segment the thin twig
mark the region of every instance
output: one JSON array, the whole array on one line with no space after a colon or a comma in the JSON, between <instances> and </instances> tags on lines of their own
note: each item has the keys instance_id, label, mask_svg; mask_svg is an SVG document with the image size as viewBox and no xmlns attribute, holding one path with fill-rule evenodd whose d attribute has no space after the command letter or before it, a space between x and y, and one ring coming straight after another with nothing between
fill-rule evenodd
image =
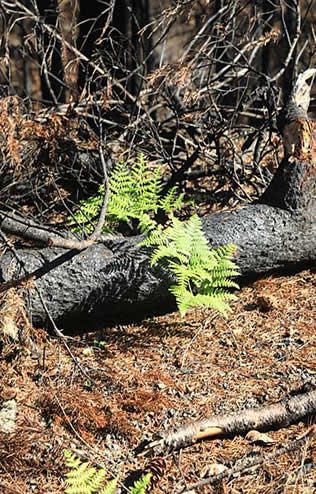
<instances>
[{"instance_id":1,"label":"thin twig","mask_svg":"<svg viewBox=\"0 0 316 494\"><path fill-rule=\"evenodd\" d=\"M74 356L67 343L65 335L59 330L55 323L54 319L52 318L48 309L45 301L41 293L40 289L37 288L36 290L39 296L41 302L43 306L49 320L57 337L61 339L62 343L67 351L74 362L77 367L78 365L78 367L84 376L90 381L95 384L95 382L86 372L81 365L79 360Z\"/></svg>"},{"instance_id":2,"label":"thin twig","mask_svg":"<svg viewBox=\"0 0 316 494\"><path fill-rule=\"evenodd\" d=\"M296 14L296 23L295 34L293 39L290 45L290 48L285 61L283 64L282 68L272 77L268 79L270 83L273 82L277 81L284 73L288 66L293 56L293 54L301 34L301 20L300 7L299 2L295 0L294 3Z\"/></svg>"}]
</instances>

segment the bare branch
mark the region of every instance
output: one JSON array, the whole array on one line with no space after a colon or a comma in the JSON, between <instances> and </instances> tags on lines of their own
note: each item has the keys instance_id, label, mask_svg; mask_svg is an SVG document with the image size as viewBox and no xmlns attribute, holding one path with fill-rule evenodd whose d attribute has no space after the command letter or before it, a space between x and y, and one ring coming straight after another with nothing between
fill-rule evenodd
<instances>
[{"instance_id":1,"label":"bare branch","mask_svg":"<svg viewBox=\"0 0 316 494\"><path fill-rule=\"evenodd\" d=\"M199 440L227 434L242 434L254 429L262 431L270 429L274 427L285 427L299 420L316 412L316 389L315 390L284 400L276 404L267 406L262 408L250 409L232 414L215 416L182 427L174 431L163 431L156 434L153 439L145 448L143 454L164 454L173 450L189 446Z\"/></svg>"}]
</instances>

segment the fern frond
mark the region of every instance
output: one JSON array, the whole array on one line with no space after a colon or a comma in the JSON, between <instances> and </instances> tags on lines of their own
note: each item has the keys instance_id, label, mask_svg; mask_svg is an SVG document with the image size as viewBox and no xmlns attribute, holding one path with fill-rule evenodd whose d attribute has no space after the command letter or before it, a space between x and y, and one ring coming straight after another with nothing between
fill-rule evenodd
<instances>
[{"instance_id":1,"label":"fern frond","mask_svg":"<svg viewBox=\"0 0 316 494\"><path fill-rule=\"evenodd\" d=\"M131 489L131 494L146 494L146 488L149 486L151 478L151 473L149 473L145 475L140 479L134 483L134 485Z\"/></svg>"},{"instance_id":2,"label":"fern frond","mask_svg":"<svg viewBox=\"0 0 316 494\"><path fill-rule=\"evenodd\" d=\"M168 266L170 270L176 277L178 286L183 288L184 289L190 289L190 291L192 291L190 283L194 281L195 271L193 270L186 264L181 263L181 264L177 263L177 260L169 260Z\"/></svg>"},{"instance_id":3,"label":"fern frond","mask_svg":"<svg viewBox=\"0 0 316 494\"><path fill-rule=\"evenodd\" d=\"M152 256L151 262L151 266L157 263L164 257L168 257L178 259L179 262L181 262L185 263L187 260L187 254L183 254L183 252L180 252L175 249L172 245L161 245L160 247L155 250ZM172 263L172 261L169 262Z\"/></svg>"},{"instance_id":4,"label":"fern frond","mask_svg":"<svg viewBox=\"0 0 316 494\"><path fill-rule=\"evenodd\" d=\"M192 292L183 288L181 285L172 285L169 289L170 291L175 297L178 309L180 313L181 317L184 317L188 309L196 305L194 296Z\"/></svg>"},{"instance_id":5,"label":"fern frond","mask_svg":"<svg viewBox=\"0 0 316 494\"><path fill-rule=\"evenodd\" d=\"M156 221L148 214L146 213L142 213L138 215L139 224L139 228L141 233L147 233L155 229L157 224L156 225Z\"/></svg>"},{"instance_id":6,"label":"fern frond","mask_svg":"<svg viewBox=\"0 0 316 494\"><path fill-rule=\"evenodd\" d=\"M163 231L153 232L146 241L146 245L156 245L151 260L151 265L166 259L169 270L175 276L177 283L170 287L170 292L175 296L180 315L184 316L188 308L199 306L211 307L225 314L230 310L226 300L234 300L235 296L229 292L227 288L239 288L237 284L232 278L239 275L239 271L233 260L236 250L236 246L232 244L225 245L215 250L210 249L199 217L194 215L186 223L182 223L179 219L172 217L172 225Z\"/></svg>"},{"instance_id":7,"label":"fern frond","mask_svg":"<svg viewBox=\"0 0 316 494\"><path fill-rule=\"evenodd\" d=\"M91 478L88 483L90 489L92 493L94 492L98 492L100 488L100 487L104 482L105 477L106 475L106 471L103 469L98 469Z\"/></svg>"},{"instance_id":8,"label":"fern frond","mask_svg":"<svg viewBox=\"0 0 316 494\"><path fill-rule=\"evenodd\" d=\"M67 478L67 484L70 486L64 491L68 494L91 494L96 491L96 489L92 490L90 487L90 482L94 479L96 472L96 468L90 467L88 462L81 463L76 469L69 470L71 471L66 474Z\"/></svg>"},{"instance_id":9,"label":"fern frond","mask_svg":"<svg viewBox=\"0 0 316 494\"><path fill-rule=\"evenodd\" d=\"M131 190L131 194L134 199L135 205L139 212L144 211L151 211L156 212L159 206L159 199L161 192L162 185L161 178L161 168L159 167L152 171L148 167L143 154L140 154L136 160L130 172L133 184L133 189Z\"/></svg>"},{"instance_id":10,"label":"fern frond","mask_svg":"<svg viewBox=\"0 0 316 494\"><path fill-rule=\"evenodd\" d=\"M149 246L151 243L151 239L159 246L168 246L172 248L174 252L174 257L178 257L179 255L183 255L187 260L190 256L191 252L191 241L182 222L178 219L172 216L172 225L167 228L161 232L160 239L159 236L155 237L150 237L148 244Z\"/></svg>"},{"instance_id":11,"label":"fern frond","mask_svg":"<svg viewBox=\"0 0 316 494\"><path fill-rule=\"evenodd\" d=\"M161 167L150 169L144 157L141 153L132 166L128 166L123 162L119 162L111 172L109 183L109 199L106 220L107 224L122 222L129 222L130 218L138 220L141 233L147 233L155 228L157 224L153 217L159 209L163 209L167 214L173 209L179 209L182 203L176 193L176 188L172 189L172 193L165 198L161 200L162 184L162 174ZM69 222L70 226L73 226L73 231L79 231L84 229L87 234L91 233L97 220L100 209L103 201L104 191L104 187L100 186L97 195L80 202L80 209ZM103 231L109 231L109 227L105 225Z\"/></svg>"},{"instance_id":12,"label":"fern frond","mask_svg":"<svg viewBox=\"0 0 316 494\"><path fill-rule=\"evenodd\" d=\"M129 192L132 186L132 179L128 168L125 163L121 161L115 166L111 172L110 176L109 187L111 196L126 196Z\"/></svg>"},{"instance_id":13,"label":"fern frond","mask_svg":"<svg viewBox=\"0 0 316 494\"><path fill-rule=\"evenodd\" d=\"M149 234L143 241L138 244L140 246L153 246L157 245L158 246L167 245L168 241L164 234L163 233L163 227L162 225L158 225L155 230L151 231Z\"/></svg>"},{"instance_id":14,"label":"fern frond","mask_svg":"<svg viewBox=\"0 0 316 494\"><path fill-rule=\"evenodd\" d=\"M70 451L65 449L64 451L64 455L66 459L66 464L68 468L74 469L78 468L81 463L81 460L74 454Z\"/></svg>"},{"instance_id":15,"label":"fern frond","mask_svg":"<svg viewBox=\"0 0 316 494\"><path fill-rule=\"evenodd\" d=\"M117 489L117 479L112 479L114 480L109 481L106 485L102 490L97 493L99 494L115 494Z\"/></svg>"},{"instance_id":16,"label":"fern frond","mask_svg":"<svg viewBox=\"0 0 316 494\"><path fill-rule=\"evenodd\" d=\"M230 269L226 270L220 270L214 269L213 273L211 273L212 277L212 286L215 287L230 287L239 288L239 285L230 278L232 278L240 275L239 271Z\"/></svg>"},{"instance_id":17,"label":"fern frond","mask_svg":"<svg viewBox=\"0 0 316 494\"><path fill-rule=\"evenodd\" d=\"M66 459L66 466L71 469L66 475L67 479L66 480L67 487L64 493L71 494L92 494L96 493L101 494L115 494L117 483L117 479L110 480L104 487L104 481L106 474L104 469L97 470L96 468L90 466L88 462L83 462L71 452L67 450L64 450L64 455Z\"/></svg>"},{"instance_id":18,"label":"fern frond","mask_svg":"<svg viewBox=\"0 0 316 494\"><path fill-rule=\"evenodd\" d=\"M210 255L210 250L207 239L202 229L202 224L200 219L197 215L193 215L188 222L186 228L186 234L188 238L191 243L191 264L194 265L202 263L208 265L211 260Z\"/></svg>"},{"instance_id":19,"label":"fern frond","mask_svg":"<svg viewBox=\"0 0 316 494\"><path fill-rule=\"evenodd\" d=\"M238 298L233 294L227 293L225 296L218 293L214 292L214 295L209 295L197 294L194 298L194 304L191 306L202 306L206 307L211 308L221 313L227 318L227 312L232 312L231 307L224 300L235 300Z\"/></svg>"},{"instance_id":20,"label":"fern frond","mask_svg":"<svg viewBox=\"0 0 316 494\"><path fill-rule=\"evenodd\" d=\"M213 252L216 259L220 262L227 262L229 263L236 253L236 245L230 243L219 247Z\"/></svg>"},{"instance_id":21,"label":"fern frond","mask_svg":"<svg viewBox=\"0 0 316 494\"><path fill-rule=\"evenodd\" d=\"M159 207L163 210L168 214L172 213L173 210L179 210L181 209L183 205L184 193L179 194L178 192L178 188L176 187L172 187L164 197L159 200Z\"/></svg>"}]
</instances>

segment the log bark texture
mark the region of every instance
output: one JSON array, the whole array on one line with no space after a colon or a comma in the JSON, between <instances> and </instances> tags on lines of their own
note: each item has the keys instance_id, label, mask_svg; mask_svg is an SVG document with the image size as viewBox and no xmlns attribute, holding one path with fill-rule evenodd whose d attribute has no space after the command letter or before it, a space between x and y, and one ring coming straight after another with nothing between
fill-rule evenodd
<instances>
[{"instance_id":1,"label":"log bark texture","mask_svg":"<svg viewBox=\"0 0 316 494\"><path fill-rule=\"evenodd\" d=\"M33 323L38 326L48 323L48 317L40 299L39 291L44 299L52 317L60 327L73 328L97 326L115 322L135 320L154 314L162 314L174 308L174 300L167 290L172 280L163 268L150 268L150 249L137 246L142 237L118 238L100 242L81 252L73 252L58 248L24 249L18 251L18 260L13 252L9 252L2 257L0 275L3 282L40 269L48 263L59 258L64 262L36 280L34 289L28 289L27 298ZM316 258L316 223L308 211L307 217L300 211L289 211L264 204L254 204L231 212L217 213L203 219L203 226L210 243L213 248L231 241L238 245L237 262L243 276L266 273L278 269L284 269L301 264L311 264Z\"/></svg>"}]
</instances>

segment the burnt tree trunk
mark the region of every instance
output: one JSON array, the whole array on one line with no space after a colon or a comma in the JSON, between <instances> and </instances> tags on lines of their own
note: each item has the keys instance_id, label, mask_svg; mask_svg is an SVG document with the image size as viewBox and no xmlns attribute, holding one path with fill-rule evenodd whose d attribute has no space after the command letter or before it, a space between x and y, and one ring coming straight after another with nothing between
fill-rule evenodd
<instances>
[{"instance_id":1,"label":"burnt tree trunk","mask_svg":"<svg viewBox=\"0 0 316 494\"><path fill-rule=\"evenodd\" d=\"M43 325L49 320L40 296L44 299L51 316L59 326L66 328L88 327L121 321L135 320L149 315L165 313L175 307L168 289L171 280L167 272L161 268L149 268L150 250L138 247L139 238L118 238L102 241L83 251L66 251L60 248L26 249L18 250L19 262L11 251L3 256L1 262L1 279L6 281L41 268L51 261L61 258L62 264L37 279L34 289L27 290L29 312L35 325ZM316 258L316 195L315 164L311 161L289 161L286 157L259 205L253 204L238 210L214 214L203 219L203 226L211 246L215 247L233 241L238 247L237 261L243 276L263 274L278 269L285 269L314 262ZM2 229L10 230L7 219L2 217Z\"/></svg>"},{"instance_id":2,"label":"burnt tree trunk","mask_svg":"<svg viewBox=\"0 0 316 494\"><path fill-rule=\"evenodd\" d=\"M85 250L67 250L55 247L48 247L41 249L22 249L17 252L11 251L2 256L0 267L0 281L5 282L34 272L34 287L25 289L29 312L35 325L43 325L50 321L47 311L57 324L65 328L91 327L115 322L139 319L151 315L164 313L174 308L174 301L167 288L172 281L164 267L150 268L150 249L138 246L141 237L117 237L99 241ZM242 276L257 275L314 263L316 259L316 150L314 122L308 121L309 88L305 81L316 73L315 69L310 69L299 76L280 120L286 154L270 185L259 202L234 211L219 213L203 218L203 227L212 248L231 242L238 246L237 260ZM36 239L49 245L59 245L43 231L39 234L34 225L19 225L6 214L0 212L0 226L2 230L25 238Z\"/></svg>"}]
</instances>

